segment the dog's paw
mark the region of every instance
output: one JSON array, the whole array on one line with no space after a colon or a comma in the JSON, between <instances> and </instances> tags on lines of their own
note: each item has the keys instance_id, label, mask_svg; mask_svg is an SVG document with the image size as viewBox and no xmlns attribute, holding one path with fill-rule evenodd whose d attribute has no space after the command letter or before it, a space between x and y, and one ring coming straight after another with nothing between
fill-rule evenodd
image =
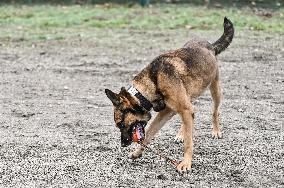
<instances>
[{"instance_id":1,"label":"dog's paw","mask_svg":"<svg viewBox=\"0 0 284 188\"><path fill-rule=\"evenodd\" d=\"M186 173L191 171L191 161L189 160L183 160L179 165L178 163L177 170L179 173Z\"/></svg>"},{"instance_id":2,"label":"dog's paw","mask_svg":"<svg viewBox=\"0 0 284 188\"><path fill-rule=\"evenodd\" d=\"M183 143L184 141L184 137L182 135L178 134L177 136L176 134L175 141L177 143Z\"/></svg>"},{"instance_id":3,"label":"dog's paw","mask_svg":"<svg viewBox=\"0 0 284 188\"><path fill-rule=\"evenodd\" d=\"M212 134L212 138L217 139L218 139L222 138L222 134L221 131L214 131L213 129Z\"/></svg>"},{"instance_id":4,"label":"dog's paw","mask_svg":"<svg viewBox=\"0 0 284 188\"><path fill-rule=\"evenodd\" d=\"M142 155L142 151L138 151L134 150L136 151L130 153L128 156L128 158L134 160L140 158Z\"/></svg>"}]
</instances>

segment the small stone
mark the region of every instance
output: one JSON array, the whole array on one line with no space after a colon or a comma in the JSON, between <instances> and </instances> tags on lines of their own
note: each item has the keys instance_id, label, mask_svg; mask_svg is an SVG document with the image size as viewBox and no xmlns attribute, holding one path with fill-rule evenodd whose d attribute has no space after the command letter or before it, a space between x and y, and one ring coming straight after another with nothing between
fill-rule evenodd
<instances>
[{"instance_id":1,"label":"small stone","mask_svg":"<svg viewBox=\"0 0 284 188\"><path fill-rule=\"evenodd\" d=\"M46 53L47 52L44 51L40 52L40 55L45 55Z\"/></svg>"},{"instance_id":2,"label":"small stone","mask_svg":"<svg viewBox=\"0 0 284 188\"><path fill-rule=\"evenodd\" d=\"M156 177L159 179L166 180L167 179L165 175L161 174Z\"/></svg>"},{"instance_id":3,"label":"small stone","mask_svg":"<svg viewBox=\"0 0 284 188\"><path fill-rule=\"evenodd\" d=\"M239 110L238 108L238 112L244 112L244 110L240 108Z\"/></svg>"}]
</instances>

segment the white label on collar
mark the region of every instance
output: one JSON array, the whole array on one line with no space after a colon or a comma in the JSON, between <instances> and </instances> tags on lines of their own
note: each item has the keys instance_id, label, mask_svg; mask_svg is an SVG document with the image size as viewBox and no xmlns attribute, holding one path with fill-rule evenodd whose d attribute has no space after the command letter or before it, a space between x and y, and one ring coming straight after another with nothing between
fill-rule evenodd
<instances>
[{"instance_id":1,"label":"white label on collar","mask_svg":"<svg viewBox=\"0 0 284 188\"><path fill-rule=\"evenodd\" d=\"M134 96L138 93L138 90L135 88L131 86L128 90L129 93Z\"/></svg>"}]
</instances>

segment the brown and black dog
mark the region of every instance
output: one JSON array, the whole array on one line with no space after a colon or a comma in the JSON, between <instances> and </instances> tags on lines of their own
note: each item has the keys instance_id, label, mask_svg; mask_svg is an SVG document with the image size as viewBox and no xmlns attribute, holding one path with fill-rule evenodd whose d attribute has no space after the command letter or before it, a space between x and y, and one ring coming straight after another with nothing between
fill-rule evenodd
<instances>
[{"instance_id":1,"label":"brown and black dog","mask_svg":"<svg viewBox=\"0 0 284 188\"><path fill-rule=\"evenodd\" d=\"M234 28L232 22L225 17L224 20L224 33L216 42L212 44L204 40L192 40L186 43L182 48L164 53L155 58L150 64L134 77L131 87L127 90L124 88L117 94L107 89L105 91L106 95L112 102L114 106L114 120L121 133L121 145L124 147L129 145L133 142L134 127L145 126L151 117L150 112L151 108L159 112L146 131L145 140L142 131L139 139L146 145L150 143L154 136L163 125L176 114L180 116L182 121L182 125L176 136L176 140L184 142L184 159L177 167L178 171L183 172L191 169L193 150L194 112L192 102L206 90L209 86L214 104L213 111L213 127L212 136L215 138L221 138L221 132L219 124L219 114L218 110L221 96L219 78L218 66L216 56L227 48L233 39L234 33ZM144 149L143 146L139 146L136 150L130 154L131 159L135 159L141 156Z\"/></svg>"}]
</instances>

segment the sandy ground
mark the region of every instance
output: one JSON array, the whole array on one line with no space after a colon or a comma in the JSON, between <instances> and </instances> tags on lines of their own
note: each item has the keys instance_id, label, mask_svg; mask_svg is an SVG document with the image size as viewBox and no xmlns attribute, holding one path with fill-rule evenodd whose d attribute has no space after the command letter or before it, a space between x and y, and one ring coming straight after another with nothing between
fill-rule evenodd
<instances>
[{"instance_id":1,"label":"sandy ground","mask_svg":"<svg viewBox=\"0 0 284 188\"><path fill-rule=\"evenodd\" d=\"M284 47L283 36L267 33L246 31L244 32L236 31L236 36L231 46L219 56L223 98L221 109L221 121L224 139L217 140L211 139L211 99L208 91L194 103L196 108L194 152L192 172L183 176L177 173L172 167L150 151L146 151L140 160L132 161L126 157L135 146L125 149L120 149L120 132L114 127L112 107L104 93L105 87L117 91L123 86L128 86L133 76L161 52L180 47L195 34L213 41L219 37L222 31L188 31L182 30L160 31L102 30L94 30L91 37L76 37L71 39L34 42L28 41L1 41L0 46L0 115L0 186L5 187L45 187L49 186L62 187L207 187L284 187L284 128L283 124L284 112ZM174 117L159 133L150 146L178 160L182 160L182 144L174 143L174 137L180 125L179 117Z\"/></svg>"}]
</instances>

